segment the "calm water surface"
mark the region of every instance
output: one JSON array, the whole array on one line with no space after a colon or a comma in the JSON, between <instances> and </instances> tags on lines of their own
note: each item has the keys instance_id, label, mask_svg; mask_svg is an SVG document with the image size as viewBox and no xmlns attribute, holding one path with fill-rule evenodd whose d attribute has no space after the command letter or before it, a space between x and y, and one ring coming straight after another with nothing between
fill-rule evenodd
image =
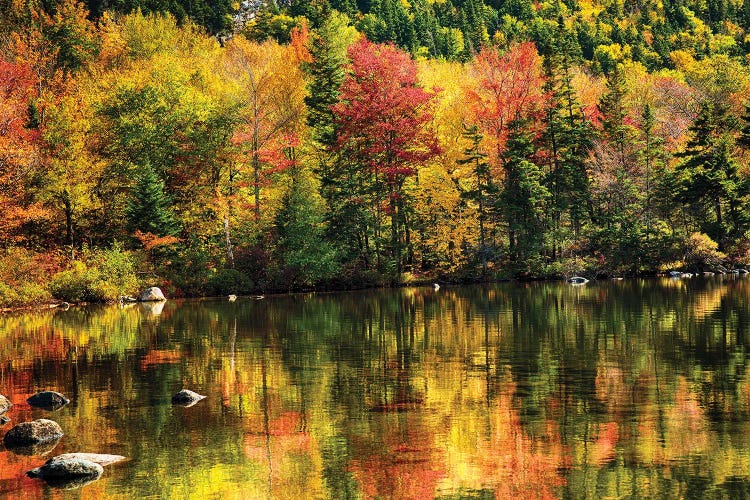
<instances>
[{"instance_id":1,"label":"calm water surface","mask_svg":"<svg viewBox=\"0 0 750 500\"><path fill-rule=\"evenodd\" d=\"M750 278L596 282L583 287L549 284L424 288L236 300L170 301L165 306L92 307L0 317L0 391L13 401L12 424L42 416L59 422L66 434L47 455L20 455L0 448L0 496L11 498L420 498L741 498L750 495ZM56 454L75 451L122 454L130 461L107 467L101 479L75 490L61 492L23 474ZM24 402L34 392L51 389L64 393L73 403L55 412L32 409ZM170 396L185 386L209 397L191 408L171 407Z\"/></svg>"}]
</instances>

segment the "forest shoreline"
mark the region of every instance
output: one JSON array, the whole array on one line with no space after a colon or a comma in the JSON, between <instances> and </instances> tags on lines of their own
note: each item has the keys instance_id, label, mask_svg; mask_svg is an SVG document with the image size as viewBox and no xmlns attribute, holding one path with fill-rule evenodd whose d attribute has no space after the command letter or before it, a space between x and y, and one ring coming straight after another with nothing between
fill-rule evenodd
<instances>
[{"instance_id":1,"label":"forest shoreline","mask_svg":"<svg viewBox=\"0 0 750 500\"><path fill-rule=\"evenodd\" d=\"M609 42L621 44L623 33L594 43L552 4L528 13L540 30L512 33L493 27L498 37L472 43L452 59L372 32L355 18L334 10L273 31L259 25L220 43L197 25L162 13L88 11L83 4L61 0L59 5L20 4L0 18L0 92L7 96L0 111L0 182L0 304L15 307L58 299L70 303L111 301L150 282L159 282L167 296L197 297L254 294L262 290L357 289L444 280L475 283L485 276L523 281L582 275L637 276L672 270L706 270L750 266L750 77L743 31L731 38L706 28L707 41L660 46L656 32L639 46L665 49L656 61L635 49L605 61ZM619 13L589 13L588 26L620 26Z\"/></svg>"},{"instance_id":2,"label":"forest shoreline","mask_svg":"<svg viewBox=\"0 0 750 500\"><path fill-rule=\"evenodd\" d=\"M262 295L244 294L237 294L236 299L251 298L263 298L313 293L318 294L324 294L345 292L368 291L415 287L452 286L484 285L506 283L545 283L564 282L567 277L552 277L532 276L520 278L470 279L455 280L439 279L425 279L396 284L321 288L300 288L283 291L274 290L269 292L261 291ZM118 304L117 300L69 302L62 300L55 299L41 302L31 302L10 307L0 307L0 314L11 314L21 312L34 312L62 308L66 306L75 307L82 307L96 305L107 305ZM621 277L610 276L590 277L589 282L669 277L666 273L655 273L651 272ZM167 297L167 300L198 300L227 298L226 294L216 295L195 294L172 297ZM701 275L695 273L696 277Z\"/></svg>"}]
</instances>

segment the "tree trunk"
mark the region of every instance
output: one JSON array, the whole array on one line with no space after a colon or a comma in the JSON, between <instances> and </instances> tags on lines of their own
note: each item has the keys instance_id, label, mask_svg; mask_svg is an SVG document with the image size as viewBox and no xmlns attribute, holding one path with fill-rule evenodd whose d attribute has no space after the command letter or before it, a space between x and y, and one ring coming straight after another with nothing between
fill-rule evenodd
<instances>
[{"instance_id":1,"label":"tree trunk","mask_svg":"<svg viewBox=\"0 0 750 500\"><path fill-rule=\"evenodd\" d=\"M72 205L69 192L65 189L62 196L64 206L64 210L66 222L66 240L67 244L71 246L71 256L74 252L74 241L73 218L73 214Z\"/></svg>"},{"instance_id":2,"label":"tree trunk","mask_svg":"<svg viewBox=\"0 0 750 500\"><path fill-rule=\"evenodd\" d=\"M714 201L716 216L717 223L719 231L718 246L718 250L723 252L724 250L725 230L724 232L722 214L721 201L719 197L716 197L715 201Z\"/></svg>"},{"instance_id":3,"label":"tree trunk","mask_svg":"<svg viewBox=\"0 0 750 500\"><path fill-rule=\"evenodd\" d=\"M230 236L229 216L225 216L223 222L226 243L227 257L228 263L230 268L234 270L235 266L233 248Z\"/></svg>"},{"instance_id":4,"label":"tree trunk","mask_svg":"<svg viewBox=\"0 0 750 500\"><path fill-rule=\"evenodd\" d=\"M390 202L391 216L391 244L393 256L396 264L396 271L400 277L402 269L401 262L401 255L400 242L398 228L398 221L399 215L398 204L395 197L391 196Z\"/></svg>"}]
</instances>

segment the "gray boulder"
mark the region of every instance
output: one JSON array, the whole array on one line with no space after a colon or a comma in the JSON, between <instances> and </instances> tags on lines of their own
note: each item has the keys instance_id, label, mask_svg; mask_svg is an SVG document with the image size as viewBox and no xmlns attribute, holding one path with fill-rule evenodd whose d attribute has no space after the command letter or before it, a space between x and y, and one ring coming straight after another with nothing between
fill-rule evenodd
<instances>
[{"instance_id":1,"label":"gray boulder","mask_svg":"<svg viewBox=\"0 0 750 500\"><path fill-rule=\"evenodd\" d=\"M85 477L99 477L103 472L103 467L98 463L76 457L68 458L58 456L49 460L42 466L38 468L30 470L26 473L29 477L47 479L63 479Z\"/></svg>"},{"instance_id":2,"label":"gray boulder","mask_svg":"<svg viewBox=\"0 0 750 500\"><path fill-rule=\"evenodd\" d=\"M103 467L126 460L126 457L118 455L87 453L66 453L54 457L54 459L64 460L79 459L84 460L98 464Z\"/></svg>"},{"instance_id":3,"label":"gray boulder","mask_svg":"<svg viewBox=\"0 0 750 500\"><path fill-rule=\"evenodd\" d=\"M35 407L51 411L59 409L71 402L71 401L58 392L50 391L42 391L26 399L28 404Z\"/></svg>"},{"instance_id":4,"label":"gray boulder","mask_svg":"<svg viewBox=\"0 0 750 500\"><path fill-rule=\"evenodd\" d=\"M20 423L9 430L5 435L3 439L4 444L7 448L22 447L57 441L63 434L61 427L56 422L46 419L39 419L33 421Z\"/></svg>"},{"instance_id":5,"label":"gray boulder","mask_svg":"<svg viewBox=\"0 0 750 500\"><path fill-rule=\"evenodd\" d=\"M189 390L184 389L176 393L172 398L172 404L188 407L192 406L202 399L206 398L206 396L201 395Z\"/></svg>"},{"instance_id":6,"label":"gray boulder","mask_svg":"<svg viewBox=\"0 0 750 500\"><path fill-rule=\"evenodd\" d=\"M589 280L583 277L578 276L574 276L567 279L567 283L575 285L581 285L585 284L589 282Z\"/></svg>"},{"instance_id":7,"label":"gray boulder","mask_svg":"<svg viewBox=\"0 0 750 500\"><path fill-rule=\"evenodd\" d=\"M166 299L162 291L157 287L151 287L144 290L139 296L138 300L141 302L165 301Z\"/></svg>"},{"instance_id":8,"label":"gray boulder","mask_svg":"<svg viewBox=\"0 0 750 500\"><path fill-rule=\"evenodd\" d=\"M0 395L0 415L4 414L5 413L13 406L11 402L8 398L3 395Z\"/></svg>"}]
</instances>

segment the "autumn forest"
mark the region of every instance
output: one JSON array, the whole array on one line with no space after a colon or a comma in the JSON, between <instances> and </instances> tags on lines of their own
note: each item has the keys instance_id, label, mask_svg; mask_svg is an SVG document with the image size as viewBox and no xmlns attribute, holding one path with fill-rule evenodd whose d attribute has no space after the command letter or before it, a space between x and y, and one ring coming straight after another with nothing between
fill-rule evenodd
<instances>
[{"instance_id":1,"label":"autumn forest","mask_svg":"<svg viewBox=\"0 0 750 500\"><path fill-rule=\"evenodd\" d=\"M724 271L750 265L750 67L750 4L741 0L610 1L450 0L300 0L235 4L186 0L172 2L41 0L0 0L0 308L59 299L74 302L109 301L149 283L161 285L169 296L244 294L294 290L354 288L438 281L464 282L506 279L649 275L666 271Z\"/></svg>"}]
</instances>

